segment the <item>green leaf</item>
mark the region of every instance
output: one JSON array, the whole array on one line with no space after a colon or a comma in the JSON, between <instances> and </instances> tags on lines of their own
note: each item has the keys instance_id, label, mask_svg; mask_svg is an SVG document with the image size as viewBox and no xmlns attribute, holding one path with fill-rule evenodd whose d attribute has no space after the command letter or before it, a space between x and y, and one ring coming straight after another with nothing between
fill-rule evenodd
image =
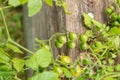
<instances>
[{"instance_id":1,"label":"green leaf","mask_svg":"<svg viewBox=\"0 0 120 80\"><path fill-rule=\"evenodd\" d=\"M28 14L30 18L32 16L39 12L42 7L42 0L29 0L28 3Z\"/></svg>"},{"instance_id":2,"label":"green leaf","mask_svg":"<svg viewBox=\"0 0 120 80\"><path fill-rule=\"evenodd\" d=\"M21 72L19 71L23 70L24 65L25 61L25 60L17 58L13 58L12 63L13 61L13 67L18 71L16 72Z\"/></svg>"},{"instance_id":3,"label":"green leaf","mask_svg":"<svg viewBox=\"0 0 120 80\"><path fill-rule=\"evenodd\" d=\"M40 74L40 73L36 75L29 79L27 80L58 80L58 75L54 72L50 71L46 71L44 72Z\"/></svg>"},{"instance_id":4,"label":"green leaf","mask_svg":"<svg viewBox=\"0 0 120 80\"><path fill-rule=\"evenodd\" d=\"M113 59L108 59L109 64L112 65L115 63Z\"/></svg>"},{"instance_id":5,"label":"green leaf","mask_svg":"<svg viewBox=\"0 0 120 80\"><path fill-rule=\"evenodd\" d=\"M43 48L39 50L30 57L31 58L26 61L26 65L34 70L37 70L39 66L44 68L48 66L51 62L52 57L52 53L50 52L48 52L50 51L44 48Z\"/></svg>"},{"instance_id":6,"label":"green leaf","mask_svg":"<svg viewBox=\"0 0 120 80\"><path fill-rule=\"evenodd\" d=\"M77 80L84 80L87 79L83 76L79 76Z\"/></svg>"},{"instance_id":7,"label":"green leaf","mask_svg":"<svg viewBox=\"0 0 120 80\"><path fill-rule=\"evenodd\" d=\"M108 46L110 46L114 48L119 48L120 43L120 39L119 36L112 36L114 37L109 37L108 40L110 41L107 42Z\"/></svg>"},{"instance_id":8,"label":"green leaf","mask_svg":"<svg viewBox=\"0 0 120 80\"><path fill-rule=\"evenodd\" d=\"M85 33L85 35L87 38L92 37L93 37L93 32L91 30L87 30Z\"/></svg>"},{"instance_id":9,"label":"green leaf","mask_svg":"<svg viewBox=\"0 0 120 80\"><path fill-rule=\"evenodd\" d=\"M13 51L14 52L19 53L23 53L20 49L12 44L8 43L7 42L6 47L7 47Z\"/></svg>"},{"instance_id":10,"label":"green leaf","mask_svg":"<svg viewBox=\"0 0 120 80\"><path fill-rule=\"evenodd\" d=\"M114 27L113 28L112 27L108 33L110 34L108 35L120 35L120 28Z\"/></svg>"},{"instance_id":11,"label":"green leaf","mask_svg":"<svg viewBox=\"0 0 120 80\"><path fill-rule=\"evenodd\" d=\"M117 80L111 77L106 77L102 80Z\"/></svg>"},{"instance_id":12,"label":"green leaf","mask_svg":"<svg viewBox=\"0 0 120 80\"><path fill-rule=\"evenodd\" d=\"M7 77L11 75L14 76L12 75L16 75L16 72L14 71L0 71L0 76L4 76Z\"/></svg>"},{"instance_id":13,"label":"green leaf","mask_svg":"<svg viewBox=\"0 0 120 80\"><path fill-rule=\"evenodd\" d=\"M8 0L8 4L15 7L20 5L20 4L19 0Z\"/></svg>"},{"instance_id":14,"label":"green leaf","mask_svg":"<svg viewBox=\"0 0 120 80\"><path fill-rule=\"evenodd\" d=\"M117 71L120 71L120 64L117 64L116 67L115 67Z\"/></svg>"},{"instance_id":15,"label":"green leaf","mask_svg":"<svg viewBox=\"0 0 120 80\"><path fill-rule=\"evenodd\" d=\"M49 4L47 5L52 6L53 5L53 1L51 0L45 0L46 4Z\"/></svg>"},{"instance_id":16,"label":"green leaf","mask_svg":"<svg viewBox=\"0 0 120 80\"><path fill-rule=\"evenodd\" d=\"M100 22L93 20L92 21L92 22L96 27L98 30L105 28L105 25L100 23Z\"/></svg>"},{"instance_id":17,"label":"green leaf","mask_svg":"<svg viewBox=\"0 0 120 80\"><path fill-rule=\"evenodd\" d=\"M0 71L8 71L12 70L12 67L7 65L1 65L0 67Z\"/></svg>"},{"instance_id":18,"label":"green leaf","mask_svg":"<svg viewBox=\"0 0 120 80\"><path fill-rule=\"evenodd\" d=\"M72 75L68 69L64 68L63 67L63 71L65 75L67 78L71 78L72 76Z\"/></svg>"},{"instance_id":19,"label":"green leaf","mask_svg":"<svg viewBox=\"0 0 120 80\"><path fill-rule=\"evenodd\" d=\"M23 4L27 3L29 1L27 0L19 0L20 3Z\"/></svg>"},{"instance_id":20,"label":"green leaf","mask_svg":"<svg viewBox=\"0 0 120 80\"><path fill-rule=\"evenodd\" d=\"M114 71L114 67L112 66L108 66L107 69L107 71L112 72Z\"/></svg>"},{"instance_id":21,"label":"green leaf","mask_svg":"<svg viewBox=\"0 0 120 80\"><path fill-rule=\"evenodd\" d=\"M6 53L2 50L0 48L0 63L3 62L1 63L6 63L10 61L10 57L9 59L8 55L6 55Z\"/></svg>"},{"instance_id":22,"label":"green leaf","mask_svg":"<svg viewBox=\"0 0 120 80\"><path fill-rule=\"evenodd\" d=\"M93 19L87 14L83 13L84 21L85 26L90 29L93 28L93 24L92 23Z\"/></svg>"},{"instance_id":23,"label":"green leaf","mask_svg":"<svg viewBox=\"0 0 120 80\"><path fill-rule=\"evenodd\" d=\"M63 8L66 14L70 14L70 11L68 11L66 2L65 1L61 1L62 8Z\"/></svg>"}]
</instances>

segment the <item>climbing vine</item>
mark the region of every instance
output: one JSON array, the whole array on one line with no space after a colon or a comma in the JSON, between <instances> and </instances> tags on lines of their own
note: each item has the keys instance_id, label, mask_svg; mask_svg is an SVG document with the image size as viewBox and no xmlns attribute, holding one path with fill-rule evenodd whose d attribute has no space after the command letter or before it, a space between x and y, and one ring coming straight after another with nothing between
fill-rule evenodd
<instances>
[{"instance_id":1,"label":"climbing vine","mask_svg":"<svg viewBox=\"0 0 120 80\"><path fill-rule=\"evenodd\" d=\"M38 48L36 52L33 52L22 46L16 42L12 39L8 29L7 22L5 21L7 21L4 14L4 10L12 7L13 5L14 7L28 3L28 14L30 17L34 15L41 9L42 5L43 1L44 2L50 6L52 6L54 2L57 6L58 6L63 8L66 13L70 13L67 9L66 3L62 0L43 0L45 1L39 0L8 0L8 6L4 6L0 7L0 11L1 15L4 25L7 38L5 41L0 41L0 80L22 80L18 75L19 73L23 73L27 70L33 69L33 75L30 77L26 79L29 80L61 80L65 79L72 80L119 80L120 78L120 64L119 60L120 50L120 14L117 8L118 6L119 8L120 1L118 0L115 2L116 6L111 4L105 11L106 15L110 16L109 17L109 21L106 24L98 22L92 17L85 13L83 13L83 22L86 28L87 29L85 33L81 34L76 33L72 32L58 33L53 34L48 40L43 40L35 39L37 43L37 48ZM76 59L74 62L71 62L71 58L69 56L65 55L58 55L54 60L53 55L53 50L51 46L51 41L54 41L54 45L58 48L62 48L66 44L68 49L72 49L76 47L76 41L79 41L80 49L82 52ZM15 54L24 54L23 50L29 53L31 55L28 55L22 58L15 56ZM0 37L2 40L2 34L3 32L2 28L0 28ZM75 54L74 52L73 55Z\"/></svg>"}]
</instances>

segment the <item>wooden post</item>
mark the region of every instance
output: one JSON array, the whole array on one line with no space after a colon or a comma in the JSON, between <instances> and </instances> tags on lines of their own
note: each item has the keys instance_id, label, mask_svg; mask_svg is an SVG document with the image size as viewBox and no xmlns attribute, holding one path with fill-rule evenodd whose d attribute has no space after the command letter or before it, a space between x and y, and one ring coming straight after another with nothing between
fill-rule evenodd
<instances>
[{"instance_id":1,"label":"wooden post","mask_svg":"<svg viewBox=\"0 0 120 80\"><path fill-rule=\"evenodd\" d=\"M34 38L36 37L40 39L47 39L53 34L56 32L64 32L68 31L73 32L78 32L80 34L85 32L85 27L83 26L82 19L82 14L83 12L88 13L93 13L95 17L95 19L101 22L105 22L106 20L106 16L104 16L104 10L108 5L111 0L65 0L68 6L68 10L72 13L69 15L65 14L63 10L63 9L55 7L57 6L50 7L44 4L42 10L36 15L31 18L26 17L27 15L27 10L25 6L24 9L24 22L26 38L27 44L29 49L33 50L35 42L34 43ZM54 56L58 56L57 55L62 53L70 55L71 59L72 57L73 62L74 60L80 53L80 48L78 47L79 43L76 48L71 50L66 49L66 47L63 49L61 49L59 50L54 47L53 48L54 52Z\"/></svg>"}]
</instances>

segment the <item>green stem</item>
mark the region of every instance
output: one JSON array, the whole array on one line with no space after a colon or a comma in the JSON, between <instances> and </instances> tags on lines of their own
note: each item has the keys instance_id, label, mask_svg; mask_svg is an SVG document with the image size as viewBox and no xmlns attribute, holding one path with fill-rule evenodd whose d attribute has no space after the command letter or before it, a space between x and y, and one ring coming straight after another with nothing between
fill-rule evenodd
<instances>
[{"instance_id":1,"label":"green stem","mask_svg":"<svg viewBox=\"0 0 120 80\"><path fill-rule=\"evenodd\" d=\"M19 44L12 40L9 40L9 42L10 42L22 49L26 51L31 54L33 54L33 52L25 48Z\"/></svg>"},{"instance_id":2,"label":"green stem","mask_svg":"<svg viewBox=\"0 0 120 80\"><path fill-rule=\"evenodd\" d=\"M0 10L3 20L3 22L5 26L6 32L9 40L10 39L11 39L8 29L5 17L2 7Z\"/></svg>"},{"instance_id":3,"label":"green stem","mask_svg":"<svg viewBox=\"0 0 120 80\"><path fill-rule=\"evenodd\" d=\"M6 6L1 8L4 9L2 10L7 9L13 7L11 6Z\"/></svg>"},{"instance_id":4,"label":"green stem","mask_svg":"<svg viewBox=\"0 0 120 80\"><path fill-rule=\"evenodd\" d=\"M104 52L103 52L101 56L105 56L104 55L107 51L109 48L110 47L107 47Z\"/></svg>"},{"instance_id":5,"label":"green stem","mask_svg":"<svg viewBox=\"0 0 120 80\"><path fill-rule=\"evenodd\" d=\"M110 73L108 74L107 74L98 79L99 80L101 80L106 77L119 77L120 75L120 73Z\"/></svg>"}]
</instances>

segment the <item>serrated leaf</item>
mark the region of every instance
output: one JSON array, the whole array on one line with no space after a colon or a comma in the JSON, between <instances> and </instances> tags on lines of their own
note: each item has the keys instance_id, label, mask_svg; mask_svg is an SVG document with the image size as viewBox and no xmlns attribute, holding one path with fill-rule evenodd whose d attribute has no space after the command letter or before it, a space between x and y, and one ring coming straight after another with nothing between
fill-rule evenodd
<instances>
[{"instance_id":1,"label":"serrated leaf","mask_svg":"<svg viewBox=\"0 0 120 80\"><path fill-rule=\"evenodd\" d=\"M65 75L67 78L71 78L72 76L71 72L69 70L65 68L63 68L63 71Z\"/></svg>"},{"instance_id":2,"label":"serrated leaf","mask_svg":"<svg viewBox=\"0 0 120 80\"><path fill-rule=\"evenodd\" d=\"M27 0L19 0L20 3L23 4L27 3L29 1Z\"/></svg>"},{"instance_id":3,"label":"serrated leaf","mask_svg":"<svg viewBox=\"0 0 120 80\"><path fill-rule=\"evenodd\" d=\"M97 21L93 20L92 21L92 22L96 27L98 30L102 29L106 26Z\"/></svg>"},{"instance_id":4,"label":"serrated leaf","mask_svg":"<svg viewBox=\"0 0 120 80\"><path fill-rule=\"evenodd\" d=\"M6 64L10 61L10 57L9 59L8 55L6 55L4 51L0 49L0 63L4 63Z\"/></svg>"},{"instance_id":5,"label":"serrated leaf","mask_svg":"<svg viewBox=\"0 0 120 80\"><path fill-rule=\"evenodd\" d=\"M51 62L52 57L52 53L50 52L48 52L50 51L44 48L43 48L39 50L30 57L31 58L26 61L26 65L34 70L37 70L39 66L44 68L48 66Z\"/></svg>"},{"instance_id":6,"label":"serrated leaf","mask_svg":"<svg viewBox=\"0 0 120 80\"><path fill-rule=\"evenodd\" d=\"M34 76L28 80L58 80L58 75L54 72L50 71L46 71L40 74L36 74L38 75Z\"/></svg>"},{"instance_id":7,"label":"serrated leaf","mask_svg":"<svg viewBox=\"0 0 120 80\"><path fill-rule=\"evenodd\" d=\"M13 61L13 66L17 71L18 72L22 71L24 66L25 60L17 58L13 58L12 63Z\"/></svg>"},{"instance_id":8,"label":"serrated leaf","mask_svg":"<svg viewBox=\"0 0 120 80\"><path fill-rule=\"evenodd\" d=\"M120 28L114 27L113 28L112 27L108 33L110 34L108 35L120 35Z\"/></svg>"},{"instance_id":9,"label":"serrated leaf","mask_svg":"<svg viewBox=\"0 0 120 80\"><path fill-rule=\"evenodd\" d=\"M13 51L14 52L19 53L23 53L19 48L12 44L8 43L7 42L6 47L7 47Z\"/></svg>"},{"instance_id":10,"label":"serrated leaf","mask_svg":"<svg viewBox=\"0 0 120 80\"><path fill-rule=\"evenodd\" d=\"M53 1L51 0L45 0L46 4L49 4L47 5L52 6L53 5Z\"/></svg>"},{"instance_id":11,"label":"serrated leaf","mask_svg":"<svg viewBox=\"0 0 120 80\"><path fill-rule=\"evenodd\" d=\"M94 20L87 14L83 13L84 21L85 26L90 29L93 27L92 21Z\"/></svg>"},{"instance_id":12,"label":"serrated leaf","mask_svg":"<svg viewBox=\"0 0 120 80\"><path fill-rule=\"evenodd\" d=\"M42 0L29 0L28 3L28 13L29 17L30 17L38 13L42 7Z\"/></svg>"},{"instance_id":13,"label":"serrated leaf","mask_svg":"<svg viewBox=\"0 0 120 80\"><path fill-rule=\"evenodd\" d=\"M0 76L9 77L7 76L13 75L11 76L16 75L16 72L14 71L0 71Z\"/></svg>"},{"instance_id":14,"label":"serrated leaf","mask_svg":"<svg viewBox=\"0 0 120 80\"><path fill-rule=\"evenodd\" d=\"M19 0L8 0L8 4L15 7L20 5L20 4Z\"/></svg>"}]
</instances>

